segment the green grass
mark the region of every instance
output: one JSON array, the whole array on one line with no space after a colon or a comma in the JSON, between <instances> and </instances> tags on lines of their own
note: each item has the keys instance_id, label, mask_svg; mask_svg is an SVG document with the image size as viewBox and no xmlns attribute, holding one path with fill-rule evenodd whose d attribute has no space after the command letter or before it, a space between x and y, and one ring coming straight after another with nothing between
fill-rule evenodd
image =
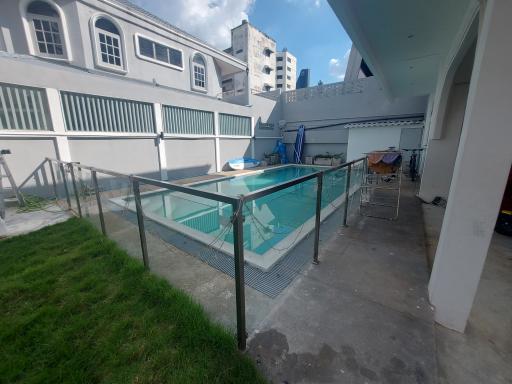
<instances>
[{"instance_id":1,"label":"green grass","mask_svg":"<svg viewBox=\"0 0 512 384\"><path fill-rule=\"evenodd\" d=\"M27 235L11 238L0 242L0 383L22 382L29 383L263 383L251 361L237 351L234 337L219 326L212 324L202 309L185 294L144 270L142 266L86 222L78 219L70 220Z\"/></svg>"}]
</instances>

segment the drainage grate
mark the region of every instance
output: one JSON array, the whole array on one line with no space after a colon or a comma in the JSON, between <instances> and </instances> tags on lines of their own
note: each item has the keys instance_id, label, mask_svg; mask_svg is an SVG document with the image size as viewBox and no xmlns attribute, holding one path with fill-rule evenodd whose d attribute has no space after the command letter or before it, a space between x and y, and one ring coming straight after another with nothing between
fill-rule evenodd
<instances>
[{"instance_id":1,"label":"drainage grate","mask_svg":"<svg viewBox=\"0 0 512 384\"><path fill-rule=\"evenodd\" d=\"M304 239L300 241L277 263L267 273L246 263L245 268L245 284L258 291L272 298L277 297L296 277L306 265L312 262L313 254L313 232L310 232ZM214 268L234 278L235 274L233 257L211 248L207 249L205 245L167 227L146 219L145 224L146 231L152 233L164 241L178 248L199 259ZM331 235L339 227L341 210L339 208L322 222L320 240ZM130 211L125 211L123 218L137 225L136 215Z\"/></svg>"}]
</instances>

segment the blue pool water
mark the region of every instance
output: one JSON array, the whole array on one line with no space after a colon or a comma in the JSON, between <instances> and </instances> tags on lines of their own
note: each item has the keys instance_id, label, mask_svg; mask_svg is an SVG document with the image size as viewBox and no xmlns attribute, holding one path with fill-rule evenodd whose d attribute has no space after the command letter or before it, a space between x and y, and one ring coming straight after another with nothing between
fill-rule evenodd
<instances>
[{"instance_id":1,"label":"blue pool water","mask_svg":"<svg viewBox=\"0 0 512 384\"><path fill-rule=\"evenodd\" d=\"M316 193L316 178L245 204L244 209L244 248L261 256L271 249L285 253L290 246L283 247L278 243L297 230L301 230L305 222L315 215ZM217 242L233 243L233 234L229 224L232 213L231 205L222 203L177 192L159 191L142 195L142 205L145 213L155 215L162 221L174 222L207 235ZM193 188L215 192L230 196L236 196L294 179L317 171L322 168L295 165L268 170L264 172L192 185ZM322 207L326 207L342 195L345 190L346 170L329 171L324 174L322 201ZM354 169L353 180L357 180L358 169ZM297 232L293 235L298 236Z\"/></svg>"}]
</instances>

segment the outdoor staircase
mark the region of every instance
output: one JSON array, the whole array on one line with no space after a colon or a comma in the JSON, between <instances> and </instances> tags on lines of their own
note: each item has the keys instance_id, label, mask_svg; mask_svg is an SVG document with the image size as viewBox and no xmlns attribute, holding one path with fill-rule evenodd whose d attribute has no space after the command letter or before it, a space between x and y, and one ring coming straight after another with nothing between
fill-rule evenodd
<instances>
[{"instance_id":1,"label":"outdoor staircase","mask_svg":"<svg viewBox=\"0 0 512 384\"><path fill-rule=\"evenodd\" d=\"M4 155L10 153L4 149L0 154L0 219L5 219L5 209L7 206L26 205L23 197L19 191L5 159ZM10 187L8 188L4 186L4 181L6 178L9 183Z\"/></svg>"}]
</instances>

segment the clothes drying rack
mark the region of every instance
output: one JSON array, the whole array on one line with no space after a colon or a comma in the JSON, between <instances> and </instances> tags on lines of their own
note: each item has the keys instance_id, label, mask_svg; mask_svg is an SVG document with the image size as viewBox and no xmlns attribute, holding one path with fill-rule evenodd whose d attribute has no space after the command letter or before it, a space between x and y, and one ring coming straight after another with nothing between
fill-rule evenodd
<instances>
[{"instance_id":1,"label":"clothes drying rack","mask_svg":"<svg viewBox=\"0 0 512 384\"><path fill-rule=\"evenodd\" d=\"M386 150L384 151L374 151L366 154L366 168L364 172L361 188L359 213L364 216L390 220L394 220L398 218L400 202L400 195L402 171L402 155L401 151L395 150Z\"/></svg>"}]
</instances>

